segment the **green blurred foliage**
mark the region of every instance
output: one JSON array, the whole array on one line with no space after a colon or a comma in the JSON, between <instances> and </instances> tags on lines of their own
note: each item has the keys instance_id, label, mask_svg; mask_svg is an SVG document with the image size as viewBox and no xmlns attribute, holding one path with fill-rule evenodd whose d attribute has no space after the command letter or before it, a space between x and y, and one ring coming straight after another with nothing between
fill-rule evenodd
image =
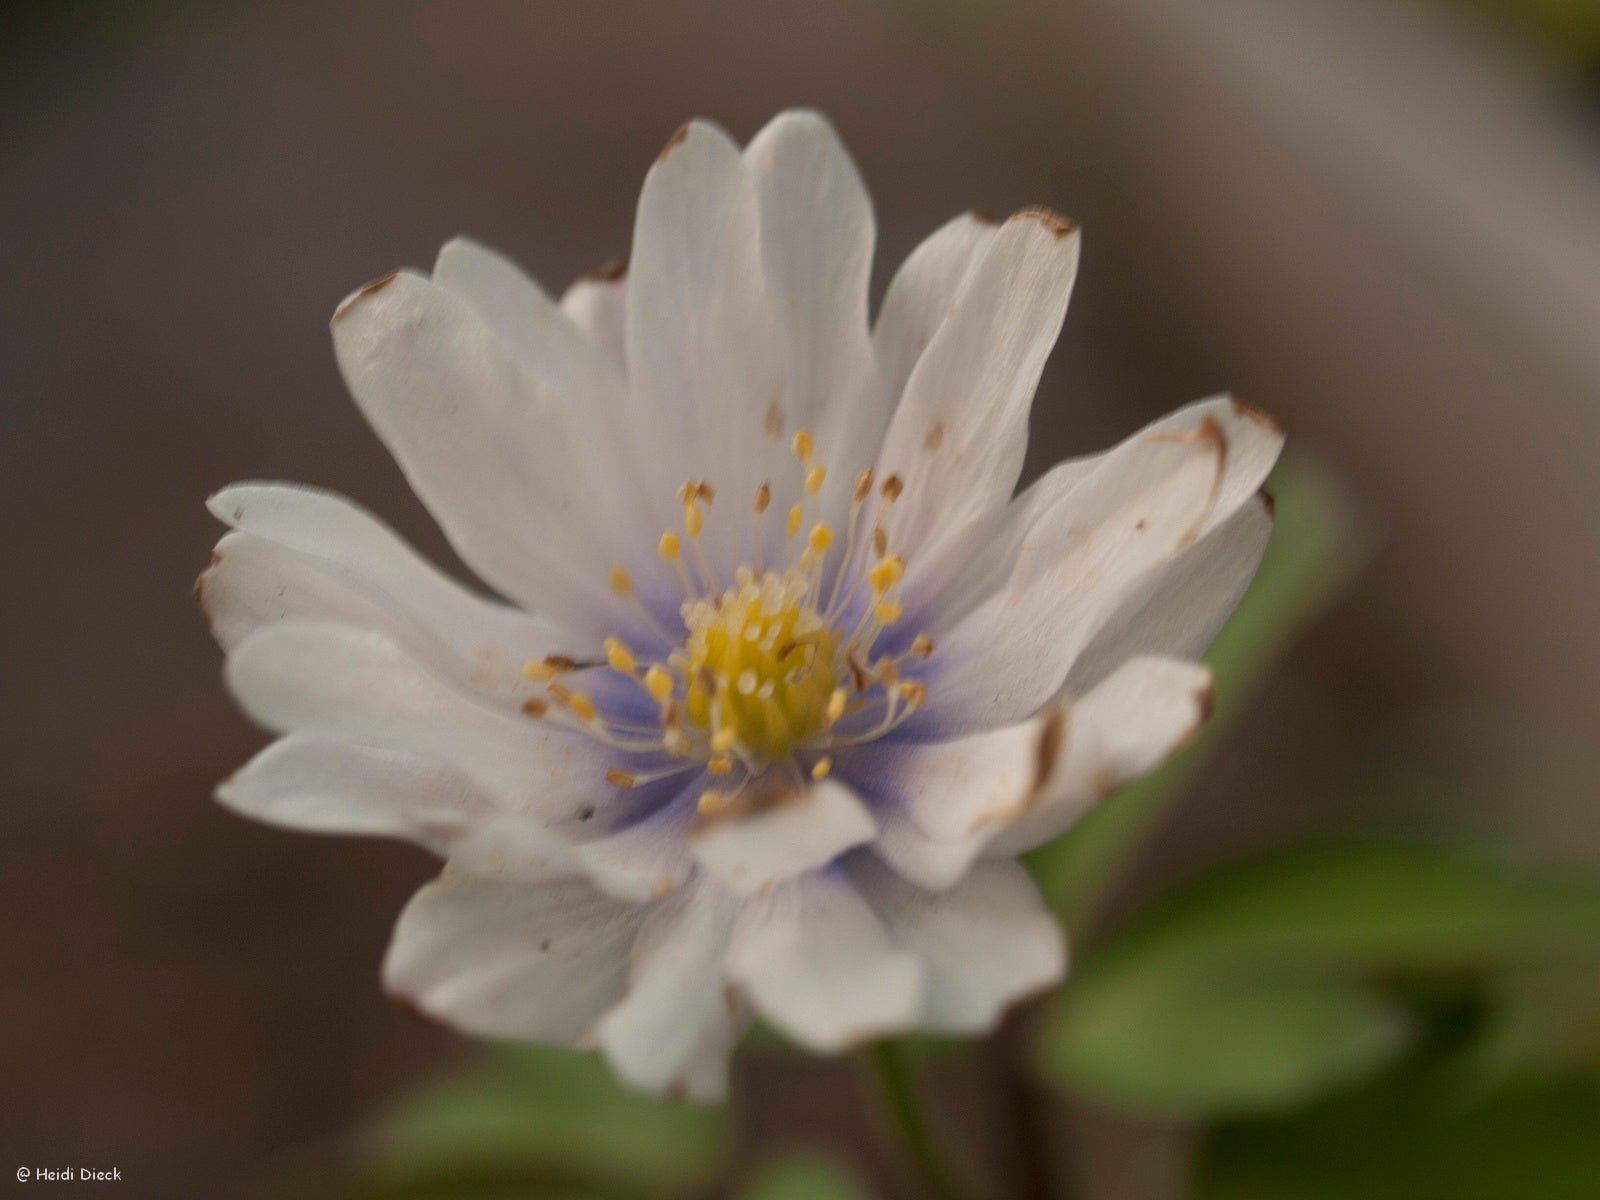
<instances>
[{"instance_id":1,"label":"green blurred foliage","mask_svg":"<svg viewBox=\"0 0 1600 1200\"><path fill-rule=\"evenodd\" d=\"M619 1084L599 1056L535 1047L498 1049L482 1067L424 1090L383 1119L365 1141L359 1165L338 1195L350 1198L448 1197L452 1200L497 1200L502 1196L528 1200L645 1200L676 1195L712 1181L723 1171L728 1156L729 1132L723 1111L650 1098Z\"/></svg>"},{"instance_id":2,"label":"green blurred foliage","mask_svg":"<svg viewBox=\"0 0 1600 1200\"><path fill-rule=\"evenodd\" d=\"M1216 677L1216 709L1202 736L1157 772L1125 788L1087 816L1068 835L1030 855L1029 864L1051 904L1075 933L1081 929L1092 905L1104 892L1141 839L1169 809L1236 719L1245 700L1286 645L1333 596L1363 560L1365 544L1342 495L1331 479L1311 461L1289 454L1273 474L1268 490L1276 497L1276 527L1258 574L1238 609L1205 656Z\"/></svg>"},{"instance_id":3,"label":"green blurred foliage","mask_svg":"<svg viewBox=\"0 0 1600 1200\"><path fill-rule=\"evenodd\" d=\"M757 1172L739 1191L739 1200L870 1200L870 1193L844 1168L831 1160L818 1155L809 1153L787 1157L774 1162Z\"/></svg>"},{"instance_id":4,"label":"green blurred foliage","mask_svg":"<svg viewBox=\"0 0 1600 1200\"><path fill-rule=\"evenodd\" d=\"M1040 1048L1049 1076L1108 1103L1160 1116L1210 1117L1278 1111L1372 1074L1394 1060L1413 1040L1409 987L1465 979L1493 997L1514 983L1600 963L1600 884L1512 870L1452 851L1368 846L1284 852L1224 873L1175 895L1092 958L1052 1007ZM1498 1048L1477 1050L1483 1063L1533 1057L1537 1042L1514 1008L1497 1029ZM1532 1023L1540 1032L1557 1028L1542 1015Z\"/></svg>"}]
</instances>

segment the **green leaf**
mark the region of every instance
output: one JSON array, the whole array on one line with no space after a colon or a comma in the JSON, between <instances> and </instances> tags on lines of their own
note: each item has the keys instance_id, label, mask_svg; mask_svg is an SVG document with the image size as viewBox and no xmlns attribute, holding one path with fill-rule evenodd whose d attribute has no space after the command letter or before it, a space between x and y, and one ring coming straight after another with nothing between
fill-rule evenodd
<instances>
[{"instance_id":1,"label":"green leaf","mask_svg":"<svg viewBox=\"0 0 1600 1200\"><path fill-rule=\"evenodd\" d=\"M374 1132L369 1144L373 1182L391 1190L408 1181L521 1179L524 1195L663 1196L710 1181L724 1168L729 1134L723 1112L646 1097L619 1084L598 1057L533 1046L499 1050L483 1067L428 1089L388 1117ZM546 1190L532 1190L525 1181L541 1181Z\"/></svg>"},{"instance_id":2,"label":"green leaf","mask_svg":"<svg viewBox=\"0 0 1600 1200\"><path fill-rule=\"evenodd\" d=\"M1572 1082L1504 1092L1483 1103L1462 1108L1449 1093L1406 1075L1377 1087L1321 1105L1289 1119L1228 1127L1217 1135L1202 1162L1197 1196L1202 1200L1590 1200L1600 1192L1600 1087L1591 1082Z\"/></svg>"},{"instance_id":3,"label":"green leaf","mask_svg":"<svg viewBox=\"0 0 1600 1200\"><path fill-rule=\"evenodd\" d=\"M1439 849L1359 846L1292 851L1232 869L1171 898L1098 954L1053 1003L1040 1047L1050 1077L1110 1103L1162 1115L1241 1114L1279 1110L1376 1072L1408 1044L1409 1025L1400 1002L1374 987L1374 982L1469 972L1489 978L1547 963L1591 961L1600 941L1600 885L1584 880L1530 875Z\"/></svg>"},{"instance_id":4,"label":"green leaf","mask_svg":"<svg viewBox=\"0 0 1600 1200\"><path fill-rule=\"evenodd\" d=\"M1090 993L1060 1011L1045 1033L1044 1049L1050 1070L1100 1101L1166 1118L1273 1111L1303 1103L1329 1088L1365 1077L1390 1061L1409 1041L1411 1027L1403 1010L1374 992L1332 980L1243 975L1214 976L1192 973L1169 976L1133 974Z\"/></svg>"},{"instance_id":5,"label":"green leaf","mask_svg":"<svg viewBox=\"0 0 1600 1200\"><path fill-rule=\"evenodd\" d=\"M1089 910L1144 835L1168 809L1223 736L1241 706L1284 647L1340 588L1363 558L1353 520L1335 484L1310 461L1290 455L1280 464L1269 484L1277 499L1277 526L1255 580L1234 615L1205 656L1216 677L1216 711L1203 734L1161 770L1125 788L1083 819L1071 833L1031 855L1029 861L1048 899L1073 930L1081 926Z\"/></svg>"},{"instance_id":6,"label":"green leaf","mask_svg":"<svg viewBox=\"0 0 1600 1200\"><path fill-rule=\"evenodd\" d=\"M739 1191L740 1200L869 1200L869 1194L849 1172L832 1160L812 1154L790 1156L768 1165Z\"/></svg>"}]
</instances>

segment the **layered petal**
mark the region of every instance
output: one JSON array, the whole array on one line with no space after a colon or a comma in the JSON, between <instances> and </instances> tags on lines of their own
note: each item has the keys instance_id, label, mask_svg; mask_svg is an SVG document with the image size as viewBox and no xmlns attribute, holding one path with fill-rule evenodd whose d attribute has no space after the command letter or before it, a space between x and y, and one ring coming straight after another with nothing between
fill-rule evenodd
<instances>
[{"instance_id":1,"label":"layered petal","mask_svg":"<svg viewBox=\"0 0 1600 1200\"><path fill-rule=\"evenodd\" d=\"M835 496L846 496L858 468L871 463L891 409L878 384L868 322L868 287L875 234L871 202L859 172L831 125L817 112L791 111L776 116L751 142L745 152L760 211L761 255L782 351L784 416L790 428L805 427L814 431L819 458L834 472L830 485Z\"/></svg>"},{"instance_id":2,"label":"layered petal","mask_svg":"<svg viewBox=\"0 0 1600 1200\"><path fill-rule=\"evenodd\" d=\"M880 801L881 833L872 850L902 877L926 890L945 890L959 883L982 855L1013 855L1057 837L1094 805L1131 780L1155 768L1197 733L1210 711L1210 673L1202 664L1143 656L1130 660L1081 699L1058 702L1017 726L940 743L894 743L872 746L840 768Z\"/></svg>"},{"instance_id":3,"label":"layered petal","mask_svg":"<svg viewBox=\"0 0 1600 1200\"><path fill-rule=\"evenodd\" d=\"M806 1047L827 1053L914 1025L921 1009L924 971L915 956L897 947L873 912L841 874L831 871L805 875L745 903L736 922L725 973L764 1015Z\"/></svg>"},{"instance_id":4,"label":"layered petal","mask_svg":"<svg viewBox=\"0 0 1600 1200\"><path fill-rule=\"evenodd\" d=\"M1079 241L1076 227L1044 209L1019 212L999 229L963 283L953 309L940 324L912 370L879 456L880 475L898 474L906 486L903 498L884 520L891 544L909 557L974 520L1002 510L1018 479L1026 448L1028 415L1036 385L1061 326L1077 269Z\"/></svg>"},{"instance_id":5,"label":"layered petal","mask_svg":"<svg viewBox=\"0 0 1600 1200\"><path fill-rule=\"evenodd\" d=\"M795 793L786 794L749 812L711 820L696 831L691 840L694 857L714 877L736 895L747 896L766 891L788 879L827 864L852 847L870 840L877 830L871 813L850 789L835 781L825 780Z\"/></svg>"},{"instance_id":6,"label":"layered petal","mask_svg":"<svg viewBox=\"0 0 1600 1200\"><path fill-rule=\"evenodd\" d=\"M488 880L448 870L418 892L401 914L383 965L385 989L435 1018L473 1035L574 1045L589 1043L599 1017L623 998L628 985L629 953L647 910L602 895L585 882L515 883Z\"/></svg>"},{"instance_id":7,"label":"layered petal","mask_svg":"<svg viewBox=\"0 0 1600 1200\"><path fill-rule=\"evenodd\" d=\"M469 300L429 280L401 273L370 285L340 305L332 326L339 365L355 399L463 558L489 583L537 613L596 638L637 620L605 587L609 565L639 550L622 535L633 528L619 521L589 484L588 455L595 451L594 423L582 416L598 403L593 396L557 392L581 384L530 366L526 351L512 350ZM571 342L584 345L574 328Z\"/></svg>"},{"instance_id":8,"label":"layered petal","mask_svg":"<svg viewBox=\"0 0 1600 1200\"><path fill-rule=\"evenodd\" d=\"M916 718L915 736L942 737L1015 723L1036 711L1062 686L1072 665L1098 629L1107 623L1151 570L1193 546L1215 517L1225 479L1228 444L1219 422L1202 413L1192 424L1147 429L1121 445L1034 519L1005 583L948 631L938 631L937 678L927 706Z\"/></svg>"},{"instance_id":9,"label":"layered petal","mask_svg":"<svg viewBox=\"0 0 1600 1200\"><path fill-rule=\"evenodd\" d=\"M452 689L378 631L312 622L289 622L262 629L241 643L227 659L226 680L242 708L261 724L281 732L300 731L412 752L457 767L511 812L525 814L547 826L580 830L607 796L603 773L615 758L603 756L595 742L555 726L514 717Z\"/></svg>"},{"instance_id":10,"label":"layered petal","mask_svg":"<svg viewBox=\"0 0 1600 1200\"><path fill-rule=\"evenodd\" d=\"M670 490L686 479L711 479L719 490L747 498L783 464L786 399L783 391L782 350L764 278L758 203L751 175L737 147L718 128L696 121L681 129L648 172L638 205L629 275L626 339L629 378L640 428L660 472L661 486ZM731 572L731 545L712 557Z\"/></svg>"},{"instance_id":11,"label":"layered petal","mask_svg":"<svg viewBox=\"0 0 1600 1200\"><path fill-rule=\"evenodd\" d=\"M641 1089L707 1101L722 1100L727 1093L727 1059L747 1023L722 981L721 966L729 945L737 908L732 899L715 887L693 887L651 908L633 949L628 996L606 1014L598 1026L598 1046L621 1078Z\"/></svg>"},{"instance_id":12,"label":"layered petal","mask_svg":"<svg viewBox=\"0 0 1600 1200\"><path fill-rule=\"evenodd\" d=\"M1014 862L981 862L953 889L940 893L918 889L868 855L856 855L849 862L848 873L898 945L915 954L925 967L925 986L919 1027L936 1033L981 1034L991 1031L1010 1005L1053 984L1063 976L1066 964L1065 938L1026 870Z\"/></svg>"},{"instance_id":13,"label":"layered petal","mask_svg":"<svg viewBox=\"0 0 1600 1200\"><path fill-rule=\"evenodd\" d=\"M312 734L292 734L271 744L217 789L218 800L237 813L274 825L314 833L394 837L413 842L481 876L542 880L570 877L578 873L569 848L548 831L521 815L509 814L458 769L399 750L338 741Z\"/></svg>"}]
</instances>

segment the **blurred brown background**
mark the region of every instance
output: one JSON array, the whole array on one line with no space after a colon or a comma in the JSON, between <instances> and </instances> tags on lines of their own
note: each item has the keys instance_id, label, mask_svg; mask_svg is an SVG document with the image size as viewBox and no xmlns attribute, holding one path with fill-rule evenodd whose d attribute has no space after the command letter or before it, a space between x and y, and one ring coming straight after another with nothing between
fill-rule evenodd
<instances>
[{"instance_id":1,"label":"blurred brown background","mask_svg":"<svg viewBox=\"0 0 1600 1200\"><path fill-rule=\"evenodd\" d=\"M1280 666L1223 754L1120 885L1121 906L1226 855L1306 829L1423 828L1481 832L1534 853L1600 857L1593 756L1600 687L1600 163L1592 83L1491 17L1401 3L1097 0L1064 4L758 4L374 3L15 5L0 50L0 496L3 500L0 955L0 1188L20 1165L119 1166L126 1197L217 1196L350 1129L383 1099L466 1048L384 1003L374 973L394 913L432 864L402 846L290 837L228 816L209 790L264 741L229 704L189 588L219 532L201 505L209 491L242 477L307 480L355 495L445 562L443 542L343 393L323 328L334 303L352 287L465 231L510 253L550 288L627 249L638 183L662 141L688 115L711 116L743 140L782 106L822 107L848 140L879 206L878 284L920 237L957 211L1045 202L1085 222L1085 260L1067 327L1038 398L1032 468L1105 444L1187 399L1230 388L1284 418L1296 450L1326 463L1349 488L1376 547L1364 574ZM840 1068L748 1062L740 1080L748 1141L853 1141ZM1082 1111L1075 1126L1088 1171L1162 1170L1148 1131Z\"/></svg>"}]
</instances>

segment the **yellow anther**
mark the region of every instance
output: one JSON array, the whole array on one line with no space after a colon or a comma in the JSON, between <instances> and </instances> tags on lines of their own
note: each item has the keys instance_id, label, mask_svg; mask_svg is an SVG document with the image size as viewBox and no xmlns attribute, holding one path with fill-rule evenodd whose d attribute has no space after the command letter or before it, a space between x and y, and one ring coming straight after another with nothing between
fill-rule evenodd
<instances>
[{"instance_id":1,"label":"yellow anther","mask_svg":"<svg viewBox=\"0 0 1600 1200\"><path fill-rule=\"evenodd\" d=\"M900 696L910 708L916 709L926 700L926 686L919 681L913 680L907 680L900 683L897 690Z\"/></svg>"},{"instance_id":2,"label":"yellow anther","mask_svg":"<svg viewBox=\"0 0 1600 1200\"><path fill-rule=\"evenodd\" d=\"M885 687L892 687L899 679L899 662L888 654L881 656L875 665L874 672L879 683Z\"/></svg>"},{"instance_id":3,"label":"yellow anther","mask_svg":"<svg viewBox=\"0 0 1600 1200\"><path fill-rule=\"evenodd\" d=\"M789 537L793 537L798 531L804 519L804 510L802 504L796 503L790 509L787 521L787 532Z\"/></svg>"},{"instance_id":4,"label":"yellow anther","mask_svg":"<svg viewBox=\"0 0 1600 1200\"><path fill-rule=\"evenodd\" d=\"M804 483L805 490L809 494L815 496L820 492L826 477L826 470L822 465L811 466L807 472Z\"/></svg>"},{"instance_id":5,"label":"yellow anther","mask_svg":"<svg viewBox=\"0 0 1600 1200\"><path fill-rule=\"evenodd\" d=\"M911 647L911 652L919 657L926 659L930 657L934 649L934 642L927 634L918 634L913 640Z\"/></svg>"},{"instance_id":6,"label":"yellow anther","mask_svg":"<svg viewBox=\"0 0 1600 1200\"><path fill-rule=\"evenodd\" d=\"M636 667L635 658L629 649L617 637L607 637L604 642L608 663L614 670L631 675Z\"/></svg>"},{"instance_id":7,"label":"yellow anther","mask_svg":"<svg viewBox=\"0 0 1600 1200\"><path fill-rule=\"evenodd\" d=\"M772 496L772 489L770 483L764 481L756 491L754 502L754 510L757 515L764 513L770 504Z\"/></svg>"},{"instance_id":8,"label":"yellow anther","mask_svg":"<svg viewBox=\"0 0 1600 1200\"><path fill-rule=\"evenodd\" d=\"M665 703L672 694L675 685L672 674L658 664L652 664L646 671L644 677L644 685L654 699L659 703Z\"/></svg>"},{"instance_id":9,"label":"yellow anther","mask_svg":"<svg viewBox=\"0 0 1600 1200\"><path fill-rule=\"evenodd\" d=\"M565 705L584 721L589 722L595 720L597 713L597 709L591 698L585 693L578 691L568 691L562 689L564 694L560 697Z\"/></svg>"},{"instance_id":10,"label":"yellow anther","mask_svg":"<svg viewBox=\"0 0 1600 1200\"><path fill-rule=\"evenodd\" d=\"M548 703L540 697L528 697L522 701L521 708L523 713L529 717L540 718L546 715L548 711Z\"/></svg>"},{"instance_id":11,"label":"yellow anther","mask_svg":"<svg viewBox=\"0 0 1600 1200\"><path fill-rule=\"evenodd\" d=\"M886 502L892 504L899 498L903 491L904 487L903 481L898 474L892 474L884 478L881 487L881 494Z\"/></svg>"},{"instance_id":12,"label":"yellow anther","mask_svg":"<svg viewBox=\"0 0 1600 1200\"><path fill-rule=\"evenodd\" d=\"M731 758L719 755L711 758L707 761L706 768L709 773L717 775L724 775L730 773L733 768L733 762Z\"/></svg>"},{"instance_id":13,"label":"yellow anther","mask_svg":"<svg viewBox=\"0 0 1600 1200\"><path fill-rule=\"evenodd\" d=\"M716 731L712 736L710 742L712 750L719 754L723 754L732 749L737 739L737 732L732 726L724 726Z\"/></svg>"},{"instance_id":14,"label":"yellow anther","mask_svg":"<svg viewBox=\"0 0 1600 1200\"><path fill-rule=\"evenodd\" d=\"M822 756L811 768L810 775L813 780L822 780L831 773L832 761L829 756Z\"/></svg>"},{"instance_id":15,"label":"yellow anther","mask_svg":"<svg viewBox=\"0 0 1600 1200\"><path fill-rule=\"evenodd\" d=\"M881 558L887 554L887 535L882 526L876 526L873 531L872 542L875 554Z\"/></svg>"},{"instance_id":16,"label":"yellow anther","mask_svg":"<svg viewBox=\"0 0 1600 1200\"><path fill-rule=\"evenodd\" d=\"M802 428L796 431L792 439L792 448L795 455L802 463L810 459L814 449L814 440L809 430Z\"/></svg>"},{"instance_id":17,"label":"yellow anther","mask_svg":"<svg viewBox=\"0 0 1600 1200\"><path fill-rule=\"evenodd\" d=\"M691 479L684 482L677 491L677 498L680 505L687 505L694 499L697 493L698 481Z\"/></svg>"},{"instance_id":18,"label":"yellow anther","mask_svg":"<svg viewBox=\"0 0 1600 1200\"><path fill-rule=\"evenodd\" d=\"M846 691L842 688L835 688L829 696L825 710L825 719L828 724L834 723L843 715L848 699Z\"/></svg>"},{"instance_id":19,"label":"yellow anther","mask_svg":"<svg viewBox=\"0 0 1600 1200\"><path fill-rule=\"evenodd\" d=\"M900 618L903 612L903 608L899 603L891 601L881 601L874 605L873 613L875 618L880 624L887 625L892 624Z\"/></svg>"},{"instance_id":20,"label":"yellow anther","mask_svg":"<svg viewBox=\"0 0 1600 1200\"><path fill-rule=\"evenodd\" d=\"M612 589L617 595L625 597L631 596L633 592L633 584L630 573L620 565L614 565L610 570L610 584Z\"/></svg>"},{"instance_id":21,"label":"yellow anther","mask_svg":"<svg viewBox=\"0 0 1600 1200\"><path fill-rule=\"evenodd\" d=\"M808 547L819 554L825 552L832 543L833 539L833 532L826 523L820 522L813 526L808 537Z\"/></svg>"},{"instance_id":22,"label":"yellow anther","mask_svg":"<svg viewBox=\"0 0 1600 1200\"><path fill-rule=\"evenodd\" d=\"M707 789L700 794L697 801L697 812L703 816L712 816L723 807L726 799L725 793L715 789Z\"/></svg>"},{"instance_id":23,"label":"yellow anther","mask_svg":"<svg viewBox=\"0 0 1600 1200\"><path fill-rule=\"evenodd\" d=\"M606 781L617 787L626 789L635 786L636 778L632 773L616 768L610 768L603 774Z\"/></svg>"},{"instance_id":24,"label":"yellow anther","mask_svg":"<svg viewBox=\"0 0 1600 1200\"><path fill-rule=\"evenodd\" d=\"M550 655L540 660L527 661L522 664L521 671L524 676L532 680L541 681L552 679L558 675L575 669L577 664L571 657L563 655Z\"/></svg>"},{"instance_id":25,"label":"yellow anther","mask_svg":"<svg viewBox=\"0 0 1600 1200\"><path fill-rule=\"evenodd\" d=\"M658 553L661 558L668 560L675 560L680 556L682 548L681 540L675 531L667 530L662 534L658 544Z\"/></svg>"},{"instance_id":26,"label":"yellow anther","mask_svg":"<svg viewBox=\"0 0 1600 1200\"><path fill-rule=\"evenodd\" d=\"M701 531L703 523L703 516L696 503L690 502L684 505L684 525L688 535L692 538L698 537Z\"/></svg>"},{"instance_id":27,"label":"yellow anther","mask_svg":"<svg viewBox=\"0 0 1600 1200\"><path fill-rule=\"evenodd\" d=\"M896 554L883 557L869 569L868 576L870 585L875 595L881 595L903 578L905 562L903 556Z\"/></svg>"}]
</instances>

